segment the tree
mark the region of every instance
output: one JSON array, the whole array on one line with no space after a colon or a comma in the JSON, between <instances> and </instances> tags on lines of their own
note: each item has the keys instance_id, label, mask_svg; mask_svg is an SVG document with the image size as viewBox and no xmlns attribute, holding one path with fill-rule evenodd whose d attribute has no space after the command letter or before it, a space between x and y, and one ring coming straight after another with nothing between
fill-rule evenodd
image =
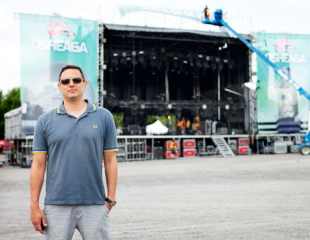
<instances>
[{"instance_id":1,"label":"tree","mask_svg":"<svg viewBox=\"0 0 310 240\"><path fill-rule=\"evenodd\" d=\"M13 109L17 108L21 106L20 97L20 88L14 88L11 90L4 96L2 91L0 89L0 139L4 139L5 135L5 128L4 124L5 124L4 114L8 112Z\"/></svg>"}]
</instances>

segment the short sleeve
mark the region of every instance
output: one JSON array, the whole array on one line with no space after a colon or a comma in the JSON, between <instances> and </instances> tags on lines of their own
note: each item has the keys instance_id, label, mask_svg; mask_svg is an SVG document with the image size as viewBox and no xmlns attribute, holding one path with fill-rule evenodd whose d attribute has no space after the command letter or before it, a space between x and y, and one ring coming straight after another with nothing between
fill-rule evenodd
<instances>
[{"instance_id":1,"label":"short sleeve","mask_svg":"<svg viewBox=\"0 0 310 240\"><path fill-rule=\"evenodd\" d=\"M118 147L117 140L115 123L112 115L108 110L106 118L106 123L105 136L103 150L105 152L113 152L118 151Z\"/></svg>"},{"instance_id":2,"label":"short sleeve","mask_svg":"<svg viewBox=\"0 0 310 240\"><path fill-rule=\"evenodd\" d=\"M40 153L48 152L47 151L47 145L46 141L43 127L43 123L42 118L39 118L36 125L34 133L33 148L33 154Z\"/></svg>"}]
</instances>

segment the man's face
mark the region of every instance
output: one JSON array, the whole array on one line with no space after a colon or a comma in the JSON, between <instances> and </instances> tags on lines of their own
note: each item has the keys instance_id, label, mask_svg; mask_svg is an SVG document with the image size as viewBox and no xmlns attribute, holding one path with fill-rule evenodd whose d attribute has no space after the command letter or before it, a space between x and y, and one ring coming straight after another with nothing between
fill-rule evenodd
<instances>
[{"instance_id":1,"label":"man's face","mask_svg":"<svg viewBox=\"0 0 310 240\"><path fill-rule=\"evenodd\" d=\"M67 69L62 73L60 77L60 81L58 84L59 89L65 99L67 98L68 99L83 98L83 94L85 90L87 85L87 80L83 81L83 79L81 74L79 70L75 69ZM74 83L73 79L82 79L81 83ZM68 84L66 84L62 83L62 79L63 81L64 79L68 79L70 80Z\"/></svg>"}]
</instances>

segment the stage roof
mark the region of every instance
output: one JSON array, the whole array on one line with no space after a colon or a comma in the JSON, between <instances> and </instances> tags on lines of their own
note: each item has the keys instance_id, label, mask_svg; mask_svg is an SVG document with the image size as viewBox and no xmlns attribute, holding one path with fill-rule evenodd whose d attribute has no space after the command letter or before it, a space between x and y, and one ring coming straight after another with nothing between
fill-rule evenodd
<instances>
[{"instance_id":1,"label":"stage roof","mask_svg":"<svg viewBox=\"0 0 310 240\"><path fill-rule=\"evenodd\" d=\"M182 29L162 28L150 27L144 26L146 27L138 26L121 25L109 24L103 24L105 28L110 29L108 30L123 31L146 32L163 33L186 33L195 34L213 37L232 38L225 32L206 31L190 30ZM248 34L241 34L244 38L251 41L254 37Z\"/></svg>"}]
</instances>

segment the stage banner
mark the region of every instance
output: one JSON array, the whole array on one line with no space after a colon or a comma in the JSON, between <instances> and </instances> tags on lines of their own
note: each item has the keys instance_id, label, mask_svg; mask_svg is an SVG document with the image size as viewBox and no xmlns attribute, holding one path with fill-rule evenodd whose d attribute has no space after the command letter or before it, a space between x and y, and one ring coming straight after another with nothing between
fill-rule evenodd
<instances>
[{"instance_id":1,"label":"stage banner","mask_svg":"<svg viewBox=\"0 0 310 240\"><path fill-rule=\"evenodd\" d=\"M281 76L274 72L272 68L264 62L261 58L257 56L257 115L259 133L282 133L305 132L307 129L307 125L309 109L309 101L298 93L287 81L283 80ZM282 69L291 76L293 80L303 87L310 94L310 35L282 34L259 33L255 35L256 47L272 62Z\"/></svg>"},{"instance_id":2,"label":"stage banner","mask_svg":"<svg viewBox=\"0 0 310 240\"><path fill-rule=\"evenodd\" d=\"M22 131L24 135L32 135L37 118L44 113L53 109L60 105L62 101L62 97L57 86L59 73L62 67L69 64L78 65L83 71L88 82L84 97L95 103L98 101L97 85L98 63L97 65L98 53L98 25L96 21L37 15L25 14L20 14L20 25L21 79L22 126Z\"/></svg>"}]
</instances>

